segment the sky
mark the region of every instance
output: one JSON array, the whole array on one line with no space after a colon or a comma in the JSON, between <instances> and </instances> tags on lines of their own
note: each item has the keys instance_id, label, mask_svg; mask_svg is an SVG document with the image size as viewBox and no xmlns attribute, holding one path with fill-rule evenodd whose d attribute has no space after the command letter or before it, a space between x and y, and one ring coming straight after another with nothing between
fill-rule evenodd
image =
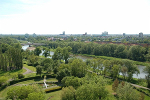
<instances>
[{"instance_id":1,"label":"sky","mask_svg":"<svg viewBox=\"0 0 150 100\"><path fill-rule=\"evenodd\" d=\"M141 32L143 32L143 34L150 34L150 0L0 0L0 34L23 34L27 33L31 34L35 33L38 34L61 34L64 30L66 34L83 34L87 31L87 34L100 34L105 31L108 31L108 34L124 34L122 33L131 34L137 34Z\"/></svg>"}]
</instances>

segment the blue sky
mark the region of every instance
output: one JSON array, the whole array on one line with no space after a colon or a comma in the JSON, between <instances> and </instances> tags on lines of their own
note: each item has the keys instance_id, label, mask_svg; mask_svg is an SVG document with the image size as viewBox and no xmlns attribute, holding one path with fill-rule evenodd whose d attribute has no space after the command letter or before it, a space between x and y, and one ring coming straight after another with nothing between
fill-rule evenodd
<instances>
[{"instance_id":1,"label":"blue sky","mask_svg":"<svg viewBox=\"0 0 150 100\"><path fill-rule=\"evenodd\" d=\"M124 33L131 34L139 34L137 33L142 32L145 34L150 34L150 0L0 0L0 34L23 34L27 33L32 34L34 33L39 34L59 34L63 32L61 31L66 31L66 34L82 34L86 32L89 34L101 34L101 32L106 31L110 34L120 34Z\"/></svg>"}]
</instances>

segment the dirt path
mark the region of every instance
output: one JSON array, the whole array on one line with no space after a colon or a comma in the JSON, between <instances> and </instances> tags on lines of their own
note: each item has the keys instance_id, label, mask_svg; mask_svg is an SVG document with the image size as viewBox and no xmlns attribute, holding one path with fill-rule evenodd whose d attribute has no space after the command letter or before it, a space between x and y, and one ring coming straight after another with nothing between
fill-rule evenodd
<instances>
[{"instance_id":1,"label":"dirt path","mask_svg":"<svg viewBox=\"0 0 150 100\"><path fill-rule=\"evenodd\" d=\"M130 83L131 85L138 88L142 88L145 89L150 90L149 88L138 85Z\"/></svg>"},{"instance_id":2,"label":"dirt path","mask_svg":"<svg viewBox=\"0 0 150 100\"><path fill-rule=\"evenodd\" d=\"M29 69L25 67L23 67L26 71L26 72L22 74L25 75L31 73L37 73L35 72L34 72Z\"/></svg>"}]
</instances>

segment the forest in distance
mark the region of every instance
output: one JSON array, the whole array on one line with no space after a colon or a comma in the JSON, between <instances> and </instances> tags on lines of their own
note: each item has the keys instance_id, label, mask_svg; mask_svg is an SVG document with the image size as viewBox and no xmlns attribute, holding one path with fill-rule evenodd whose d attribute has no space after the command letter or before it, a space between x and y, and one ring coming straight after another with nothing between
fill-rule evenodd
<instances>
[{"instance_id":1,"label":"forest in distance","mask_svg":"<svg viewBox=\"0 0 150 100\"><path fill-rule=\"evenodd\" d=\"M6 99L19 100L19 99L24 100L50 100L48 99L57 100L120 100L150 100L150 67L149 63L150 59L150 48L137 45L131 46L120 44L121 45L113 44L98 44L94 42L98 39L95 37L88 37L84 36L79 38L78 36L71 36L64 40L59 40L62 38L58 36L59 39L55 41L47 40L48 36L41 36L25 38L21 38L21 36L9 36L5 37L0 37L0 100ZM143 71L147 74L144 79L139 79L133 78L133 74L139 74L139 69L134 61L138 62L146 66ZM30 45L30 47L34 47L34 50L23 50L21 44L25 44L30 43L42 43L46 45ZM84 61L75 57L69 58L71 54L72 55L80 55L89 56L93 59L88 59ZM50 51L54 51L54 55L50 56ZM85 43L86 39L91 40L93 40ZM24 73L29 70L29 73ZM75 41L76 38L79 41ZM113 57L110 59L106 58ZM140 42L142 40L139 38Z\"/></svg>"}]
</instances>

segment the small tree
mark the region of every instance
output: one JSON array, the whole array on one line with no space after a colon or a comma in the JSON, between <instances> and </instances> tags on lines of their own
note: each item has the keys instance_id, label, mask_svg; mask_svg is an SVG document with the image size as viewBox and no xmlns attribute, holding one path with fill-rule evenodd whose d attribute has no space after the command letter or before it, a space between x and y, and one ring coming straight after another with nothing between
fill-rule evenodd
<instances>
[{"instance_id":1,"label":"small tree","mask_svg":"<svg viewBox=\"0 0 150 100\"><path fill-rule=\"evenodd\" d=\"M18 74L18 79L24 78L24 75L22 74Z\"/></svg>"},{"instance_id":2,"label":"small tree","mask_svg":"<svg viewBox=\"0 0 150 100\"><path fill-rule=\"evenodd\" d=\"M0 86L7 82L8 78L7 80L7 77L2 76L1 78L0 76Z\"/></svg>"},{"instance_id":3,"label":"small tree","mask_svg":"<svg viewBox=\"0 0 150 100\"><path fill-rule=\"evenodd\" d=\"M34 54L38 56L40 56L38 55L42 52L40 48L41 47L36 47L35 51L34 49Z\"/></svg>"},{"instance_id":4,"label":"small tree","mask_svg":"<svg viewBox=\"0 0 150 100\"><path fill-rule=\"evenodd\" d=\"M112 89L115 93L118 87L119 83L119 82L117 78L116 78L112 86Z\"/></svg>"},{"instance_id":5,"label":"small tree","mask_svg":"<svg viewBox=\"0 0 150 100\"><path fill-rule=\"evenodd\" d=\"M146 66L146 67L143 71L149 75L147 75L145 76L147 83L147 87L150 88L150 65Z\"/></svg>"},{"instance_id":6,"label":"small tree","mask_svg":"<svg viewBox=\"0 0 150 100\"><path fill-rule=\"evenodd\" d=\"M37 67L36 65L36 72L37 76L39 73L41 77L42 71L42 66L38 65Z\"/></svg>"},{"instance_id":7,"label":"small tree","mask_svg":"<svg viewBox=\"0 0 150 100\"><path fill-rule=\"evenodd\" d=\"M119 84L116 92L119 99L120 100L139 100L139 97L140 99L138 92L137 94L136 90L134 90L132 86L128 83L125 83L123 87L122 84Z\"/></svg>"},{"instance_id":8,"label":"small tree","mask_svg":"<svg viewBox=\"0 0 150 100\"><path fill-rule=\"evenodd\" d=\"M62 90L61 96L61 100L76 100L75 95L76 90L71 86L64 88Z\"/></svg>"},{"instance_id":9,"label":"small tree","mask_svg":"<svg viewBox=\"0 0 150 100\"><path fill-rule=\"evenodd\" d=\"M25 100L44 100L45 96L43 93L38 93L34 92L29 94L27 99Z\"/></svg>"}]
</instances>

